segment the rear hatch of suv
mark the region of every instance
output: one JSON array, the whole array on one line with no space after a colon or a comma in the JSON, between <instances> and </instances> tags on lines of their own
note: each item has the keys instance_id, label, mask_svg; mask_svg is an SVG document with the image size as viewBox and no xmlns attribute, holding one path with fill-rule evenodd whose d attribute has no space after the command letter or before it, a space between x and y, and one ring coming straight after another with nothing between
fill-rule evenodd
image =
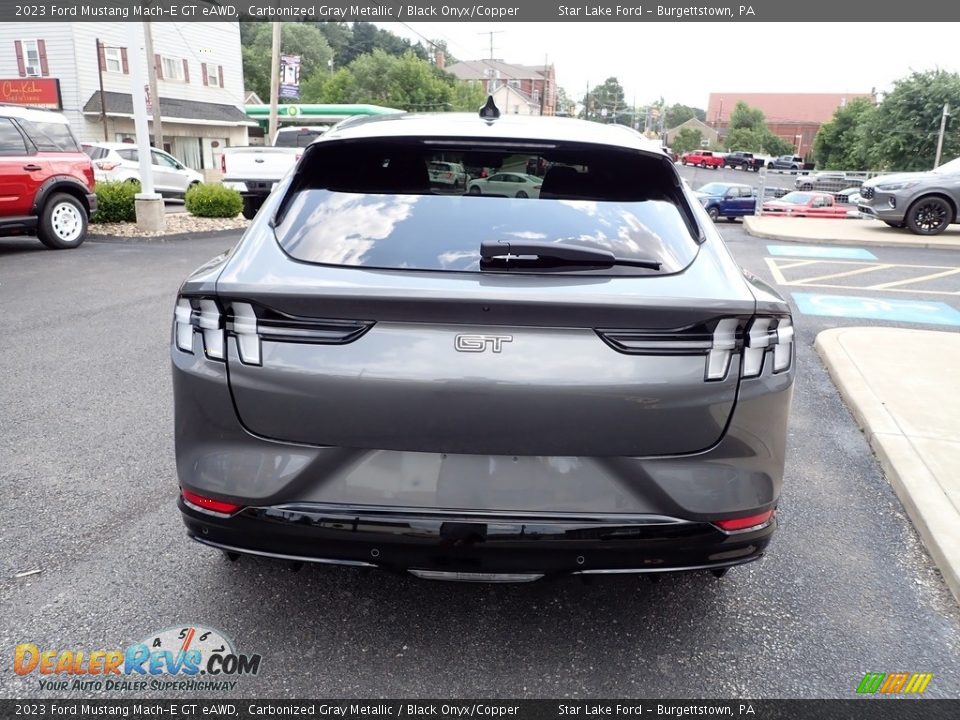
<instances>
[{"instance_id":1,"label":"rear hatch of suv","mask_svg":"<svg viewBox=\"0 0 960 720\"><path fill-rule=\"evenodd\" d=\"M271 207L270 242L243 243L217 282L218 297L227 315L229 380L238 416L249 431L264 437L303 444L417 452L560 456L647 456L700 452L720 441L735 403L739 379L738 339L754 311L754 300L725 249L704 247L700 226L671 162L658 153L594 145L418 137L402 139L322 140L309 147L281 200ZM538 198L476 196L433 187L430 166L440 161L521 173L531 160L547 168Z\"/></svg>"}]
</instances>

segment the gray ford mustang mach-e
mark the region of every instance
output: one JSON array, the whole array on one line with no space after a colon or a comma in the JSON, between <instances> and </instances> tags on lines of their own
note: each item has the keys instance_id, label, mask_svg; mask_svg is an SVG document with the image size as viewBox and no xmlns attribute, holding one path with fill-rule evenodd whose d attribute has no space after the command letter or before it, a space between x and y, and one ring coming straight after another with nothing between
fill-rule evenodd
<instances>
[{"instance_id":1,"label":"gray ford mustang mach-e","mask_svg":"<svg viewBox=\"0 0 960 720\"><path fill-rule=\"evenodd\" d=\"M793 327L788 305L772 288L740 270L701 207L660 149L634 132L568 119L501 116L489 103L479 115L412 115L345 121L308 146L294 172L276 188L236 248L196 270L181 286L171 333L180 506L190 537L227 553L398 570L429 578L515 582L562 574L712 569L716 574L761 556L775 528L794 371ZM545 169L537 197L476 195L430 181L431 162L459 163L473 172L522 173L530 161Z\"/></svg>"}]
</instances>

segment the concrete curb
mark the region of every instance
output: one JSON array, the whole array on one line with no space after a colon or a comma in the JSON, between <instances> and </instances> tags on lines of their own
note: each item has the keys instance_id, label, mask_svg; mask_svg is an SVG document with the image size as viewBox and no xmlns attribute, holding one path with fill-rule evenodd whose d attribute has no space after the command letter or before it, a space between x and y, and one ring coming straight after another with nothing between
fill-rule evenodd
<instances>
[{"instance_id":1,"label":"concrete curb","mask_svg":"<svg viewBox=\"0 0 960 720\"><path fill-rule=\"evenodd\" d=\"M808 244L857 245L865 247L910 248L960 250L960 243L956 239L920 238L905 232L903 239L890 237L874 238L859 232L855 237L840 238L831 236L805 237L785 231L776 231L756 226L755 216L744 216L743 221L743 228L749 234L756 237L784 242ZM831 221L822 219L803 219L808 222L827 223ZM855 220L840 220L846 223L858 222ZM829 224L822 227L829 228Z\"/></svg>"},{"instance_id":2,"label":"concrete curb","mask_svg":"<svg viewBox=\"0 0 960 720\"><path fill-rule=\"evenodd\" d=\"M818 333L815 346L841 395L865 434L880 463L885 475L897 494L932 558L940 570L947 585L960 605L960 516L915 444L902 430L842 342L842 336L847 332L864 330L861 328L835 328Z\"/></svg>"},{"instance_id":3,"label":"concrete curb","mask_svg":"<svg viewBox=\"0 0 960 720\"><path fill-rule=\"evenodd\" d=\"M238 239L245 232L246 228L234 229L214 230L180 233L157 236L137 237L131 237L112 235L104 235L88 234L86 242L120 244L142 244L184 241L222 237L234 236Z\"/></svg>"}]
</instances>

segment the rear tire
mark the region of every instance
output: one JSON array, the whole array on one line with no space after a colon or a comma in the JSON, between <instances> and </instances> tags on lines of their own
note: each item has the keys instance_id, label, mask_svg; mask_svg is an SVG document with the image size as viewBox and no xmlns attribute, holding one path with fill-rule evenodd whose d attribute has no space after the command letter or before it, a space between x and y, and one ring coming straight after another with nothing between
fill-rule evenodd
<instances>
[{"instance_id":1,"label":"rear tire","mask_svg":"<svg viewBox=\"0 0 960 720\"><path fill-rule=\"evenodd\" d=\"M915 234L930 236L940 234L954 220L952 207L948 201L941 197L933 196L919 199L909 208L905 217L908 229Z\"/></svg>"},{"instance_id":2,"label":"rear tire","mask_svg":"<svg viewBox=\"0 0 960 720\"><path fill-rule=\"evenodd\" d=\"M707 211L708 216L710 217L711 221L716 222L719 217L719 213L717 207L710 207Z\"/></svg>"},{"instance_id":3,"label":"rear tire","mask_svg":"<svg viewBox=\"0 0 960 720\"><path fill-rule=\"evenodd\" d=\"M82 244L86 235L88 224L87 213L81 202L71 195L63 193L56 193L46 201L42 209L38 226L38 237L45 246L51 249L70 249L75 248Z\"/></svg>"},{"instance_id":4,"label":"rear tire","mask_svg":"<svg viewBox=\"0 0 960 720\"><path fill-rule=\"evenodd\" d=\"M515 197L521 199L525 199L529 197L527 193L524 191L518 191Z\"/></svg>"},{"instance_id":5,"label":"rear tire","mask_svg":"<svg viewBox=\"0 0 960 720\"><path fill-rule=\"evenodd\" d=\"M468 191L468 194L475 195L480 195L481 193L479 186L475 185L471 186Z\"/></svg>"}]
</instances>

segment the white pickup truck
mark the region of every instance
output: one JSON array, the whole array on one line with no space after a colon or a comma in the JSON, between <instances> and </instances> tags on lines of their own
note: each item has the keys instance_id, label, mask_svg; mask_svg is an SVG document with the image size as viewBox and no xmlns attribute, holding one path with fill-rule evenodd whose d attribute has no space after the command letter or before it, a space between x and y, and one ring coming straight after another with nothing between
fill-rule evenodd
<instances>
[{"instance_id":1,"label":"white pickup truck","mask_svg":"<svg viewBox=\"0 0 960 720\"><path fill-rule=\"evenodd\" d=\"M323 127L293 127L279 128L273 146L226 147L221 156L221 171L223 175L223 184L239 191L244 199L243 216L248 219L252 219L278 182L294 167L305 147L325 131Z\"/></svg>"}]
</instances>

